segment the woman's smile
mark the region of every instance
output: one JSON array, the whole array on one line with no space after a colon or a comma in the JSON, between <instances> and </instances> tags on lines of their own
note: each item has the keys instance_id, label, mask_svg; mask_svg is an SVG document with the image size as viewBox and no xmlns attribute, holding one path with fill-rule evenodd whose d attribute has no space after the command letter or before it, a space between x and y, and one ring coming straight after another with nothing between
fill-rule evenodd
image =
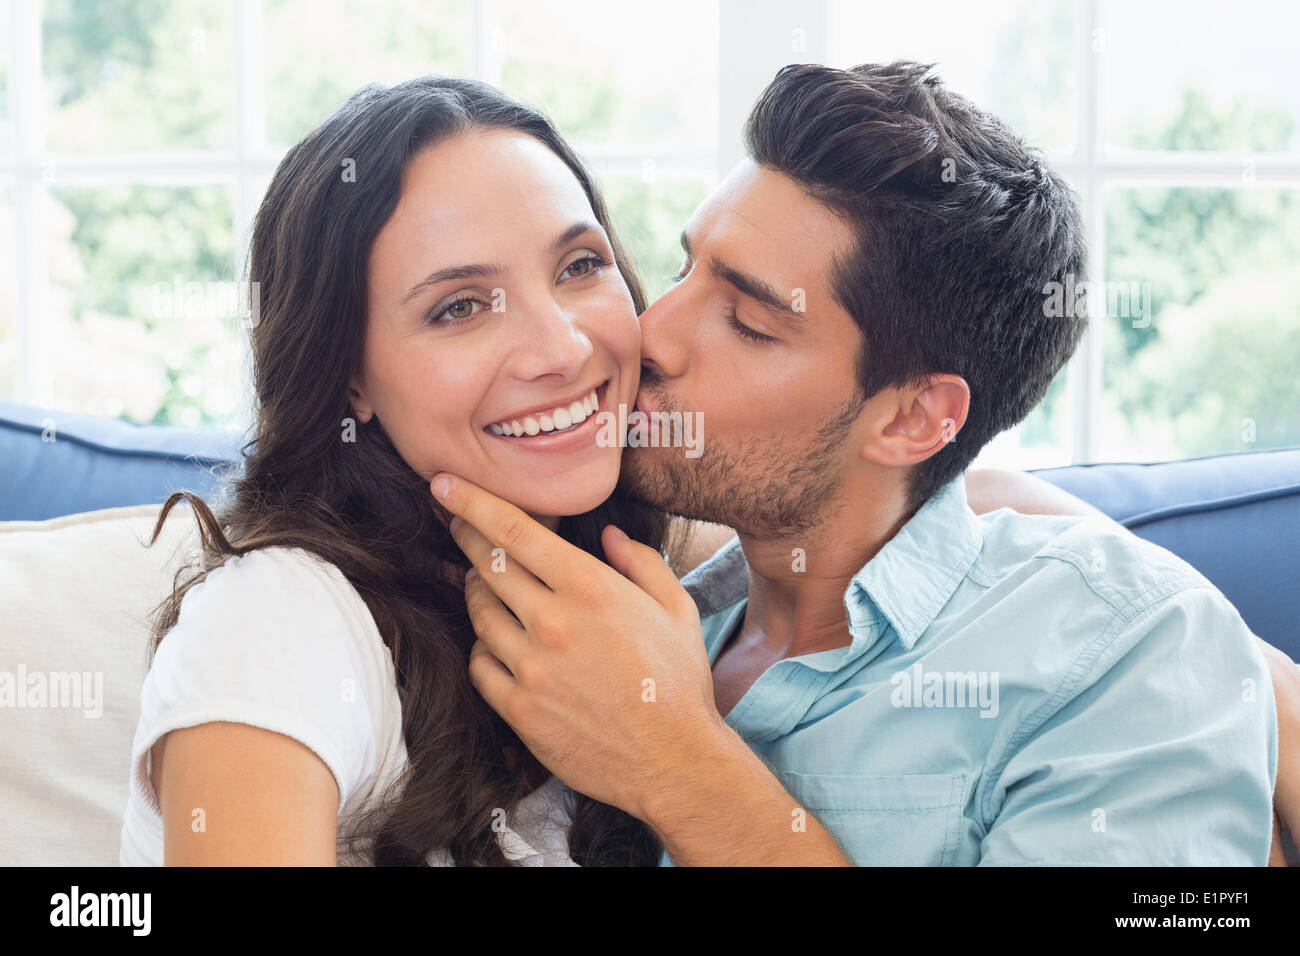
<instances>
[{"instance_id":1,"label":"woman's smile","mask_svg":"<svg viewBox=\"0 0 1300 956\"><path fill-rule=\"evenodd\" d=\"M592 443L599 416L604 407L604 400L609 379L575 397L541 405L526 413L510 415L485 427L484 431L513 448L533 452L560 454L572 452Z\"/></svg>"}]
</instances>

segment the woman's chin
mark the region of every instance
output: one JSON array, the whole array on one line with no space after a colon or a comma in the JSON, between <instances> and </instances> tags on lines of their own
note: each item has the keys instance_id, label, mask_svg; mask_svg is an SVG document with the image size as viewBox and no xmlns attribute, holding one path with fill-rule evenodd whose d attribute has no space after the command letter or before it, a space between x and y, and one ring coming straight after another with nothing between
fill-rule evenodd
<instances>
[{"instance_id":1,"label":"woman's chin","mask_svg":"<svg viewBox=\"0 0 1300 956\"><path fill-rule=\"evenodd\" d=\"M566 517L586 513L596 508L607 500L614 492L619 477L616 469L607 476L575 479L563 479L527 483L514 482L494 493L539 519L547 517Z\"/></svg>"}]
</instances>

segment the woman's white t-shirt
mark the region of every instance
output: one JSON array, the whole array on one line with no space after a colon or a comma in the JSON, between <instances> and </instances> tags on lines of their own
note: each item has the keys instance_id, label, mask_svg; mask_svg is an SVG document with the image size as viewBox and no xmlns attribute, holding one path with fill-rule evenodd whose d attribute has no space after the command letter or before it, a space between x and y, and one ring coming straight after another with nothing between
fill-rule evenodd
<instances>
[{"instance_id":1,"label":"woman's white t-shirt","mask_svg":"<svg viewBox=\"0 0 1300 956\"><path fill-rule=\"evenodd\" d=\"M150 778L150 748L170 731L216 721L248 724L289 736L311 749L331 771L339 787L339 864L362 865L369 861L361 848L347 848L341 840L354 815L368 808L407 767L400 702L392 658L364 601L337 567L300 548L264 548L230 559L185 595L177 622L161 642L142 686L140 716L133 742L128 801L122 830L120 864L153 866L163 864L163 823ZM522 865L573 865L566 843L576 795L553 776L518 804L497 836L506 857ZM431 865L450 865L446 851L437 851L428 858Z\"/></svg>"}]
</instances>

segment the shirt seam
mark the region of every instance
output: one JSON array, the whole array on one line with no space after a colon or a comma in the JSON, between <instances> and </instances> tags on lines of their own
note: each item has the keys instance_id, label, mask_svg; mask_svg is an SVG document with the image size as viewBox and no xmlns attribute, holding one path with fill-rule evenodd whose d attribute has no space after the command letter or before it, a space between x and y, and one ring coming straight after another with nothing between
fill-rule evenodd
<instances>
[{"instance_id":1,"label":"shirt seam","mask_svg":"<svg viewBox=\"0 0 1300 956\"><path fill-rule=\"evenodd\" d=\"M164 736L174 731L216 722L240 724L274 732L290 738L313 752L326 766L334 778L339 792L338 813L340 817L352 792L345 792L342 756L334 746L318 747L302 739L303 730L312 730L313 725L289 711L276 707L270 707L238 698L223 698L192 709L172 714L151 724L144 736L149 742L133 761L132 775L139 784L146 808L161 816L161 809L148 773L141 773L141 762L147 760L153 746ZM226 707L236 707L244 711L243 716L233 716L224 712Z\"/></svg>"},{"instance_id":2,"label":"shirt seam","mask_svg":"<svg viewBox=\"0 0 1300 956\"><path fill-rule=\"evenodd\" d=\"M1009 738L991 772L986 778L989 782L980 801L980 823L986 835L992 827L993 821L991 802L1002 773L1023 744L1070 701L1076 696L1097 661L1115 642L1120 636L1176 596L1198 590L1214 590L1211 586L1202 584L1189 587L1176 587L1155 596L1142 609L1127 616L1103 595L1097 594L1112 610L1111 620L1100 636L1080 650L1066 669L1056 690L1039 707L1024 718ZM1081 580L1096 594L1085 577L1080 573Z\"/></svg>"}]
</instances>

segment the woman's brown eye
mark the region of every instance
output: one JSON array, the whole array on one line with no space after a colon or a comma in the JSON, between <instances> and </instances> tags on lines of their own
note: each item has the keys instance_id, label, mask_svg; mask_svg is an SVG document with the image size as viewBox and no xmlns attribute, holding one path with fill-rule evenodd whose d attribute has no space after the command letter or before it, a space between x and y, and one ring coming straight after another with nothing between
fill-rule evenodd
<instances>
[{"instance_id":1,"label":"woman's brown eye","mask_svg":"<svg viewBox=\"0 0 1300 956\"><path fill-rule=\"evenodd\" d=\"M589 259L580 259L571 264L566 270L574 277L579 277L589 272L593 262ZM580 268L581 271L576 272L572 271L576 268Z\"/></svg>"},{"instance_id":2,"label":"woman's brown eye","mask_svg":"<svg viewBox=\"0 0 1300 956\"><path fill-rule=\"evenodd\" d=\"M447 314L454 318L466 318L473 314L473 300L462 300L450 306L447 310Z\"/></svg>"}]
</instances>

